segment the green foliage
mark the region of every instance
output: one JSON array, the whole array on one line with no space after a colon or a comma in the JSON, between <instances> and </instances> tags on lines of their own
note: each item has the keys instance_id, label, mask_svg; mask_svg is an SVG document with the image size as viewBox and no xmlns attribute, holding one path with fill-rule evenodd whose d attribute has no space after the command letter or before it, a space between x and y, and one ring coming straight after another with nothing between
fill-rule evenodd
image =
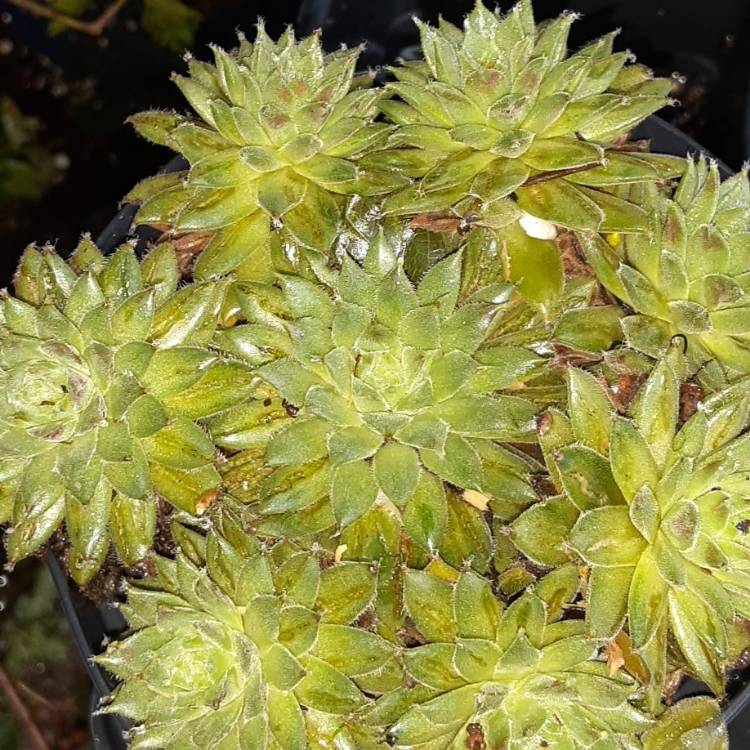
<instances>
[{"instance_id":1,"label":"green foliage","mask_svg":"<svg viewBox=\"0 0 750 750\"><path fill-rule=\"evenodd\" d=\"M7 206L12 202L18 200L38 200L55 180L59 172L54 163L53 156L39 141L41 123L35 118L23 115L11 98L2 96L0 100L0 206Z\"/></svg>"},{"instance_id":2,"label":"green foliage","mask_svg":"<svg viewBox=\"0 0 750 750\"><path fill-rule=\"evenodd\" d=\"M241 480L233 476L238 498L253 507L260 533L296 537L341 528L345 544L350 536L364 535L380 513L388 512L400 520L409 539L427 552L442 551L453 564L461 564L449 551L467 529L450 529L448 506L465 491L485 499L513 494L518 504L537 498L528 477L536 469L535 462L507 444L534 441L536 405L511 393L533 378L546 361L528 348L504 346L487 335L509 304L510 286L497 284L482 288L460 303L461 253L451 255L433 266L415 287L406 276L401 263L381 237L370 246L363 268L347 257L329 285L281 274L275 286L243 285L234 292L246 322L217 335L217 344L233 355L247 360L267 386L244 409L208 421L213 440L221 447L249 450L249 462L241 452L226 468L233 473L235 463L244 462ZM487 527L478 512L470 525L476 531ZM274 468L267 478L260 465ZM301 514L311 516L308 523L300 524ZM292 417L284 404L294 407Z\"/></svg>"},{"instance_id":3,"label":"green foliage","mask_svg":"<svg viewBox=\"0 0 750 750\"><path fill-rule=\"evenodd\" d=\"M60 694L64 693L66 715L70 713L74 690L79 672L71 667L70 661L77 658L70 637L70 629L57 605L56 591L50 573L42 563L29 563L18 571L18 579L8 582L4 576L2 589L4 607L0 621L0 661L8 677L22 695L25 703L26 696L20 686L28 686L40 691L40 674L46 675L42 680L51 675L64 673L69 677L60 688ZM22 729L4 699L0 696L0 746L5 750L21 750L25 747Z\"/></svg>"},{"instance_id":4,"label":"green foliage","mask_svg":"<svg viewBox=\"0 0 750 750\"><path fill-rule=\"evenodd\" d=\"M70 655L69 630L56 605L56 591L49 571L43 566L34 567L34 575L30 576L30 585L26 591L9 603L3 617L0 635L2 642L2 662L9 675L15 679L23 679L31 665L40 663L51 667L63 663Z\"/></svg>"},{"instance_id":5,"label":"green foliage","mask_svg":"<svg viewBox=\"0 0 750 750\"><path fill-rule=\"evenodd\" d=\"M260 23L254 44L241 37L239 49L231 54L214 47L215 65L190 59L187 77L175 75L174 80L198 117L155 111L141 113L130 120L141 135L181 153L191 165L188 172L144 180L128 197L141 205L135 221L171 224L179 231L213 231L213 237L194 270L198 279L235 272L248 279L267 279L272 244L277 252L328 254L336 236L347 195L379 195L406 181L384 166L365 165L363 157L383 146L392 128L374 120L382 93L353 79L359 48L324 54L317 34L297 43L291 29L274 43Z\"/></svg>"},{"instance_id":6,"label":"green foliage","mask_svg":"<svg viewBox=\"0 0 750 750\"><path fill-rule=\"evenodd\" d=\"M659 362L644 385L628 419L616 414L601 385L586 372L570 369L569 421L562 415L545 434L548 460L562 483L563 496L530 509L514 523L515 542L532 556L541 534L552 545L553 555L542 548L542 562L555 563L569 549L591 566L586 617L591 633L602 638L614 638L627 618L632 644L641 651L651 674L652 695L659 696L665 676L668 637L673 638L692 671L718 694L723 690L722 665L729 649L729 628L738 616L748 618L747 539L742 527L750 518L750 504L743 496L749 401L735 391L718 392L678 430L679 384L674 365L666 359Z\"/></svg>"},{"instance_id":7,"label":"green foliage","mask_svg":"<svg viewBox=\"0 0 750 750\"><path fill-rule=\"evenodd\" d=\"M750 258L750 190L746 170L721 183L717 164L689 160L687 170L673 196L665 196L653 187L630 191L638 202L651 208L652 228L647 236L625 238L613 248L594 236L581 241L589 261L604 285L633 309L634 313L622 321L629 345L655 357L663 355L675 335L686 336L694 368L713 358L739 373L750 372L750 307L745 276Z\"/></svg>"},{"instance_id":8,"label":"green foliage","mask_svg":"<svg viewBox=\"0 0 750 750\"><path fill-rule=\"evenodd\" d=\"M667 104L670 82L656 79L644 66L629 65L627 52L613 53L614 34L601 38L568 57L567 36L575 15L568 12L542 26L535 25L530 2L523 0L501 18L478 1L461 30L442 19L438 29L419 23L425 60L406 63L391 69L398 81L388 87L400 100L383 101L382 110L399 127L391 142L400 149L390 155L405 173L420 180L389 196L383 205L386 213L406 214L451 209L462 215L474 209L477 223L498 231L515 222L522 211L569 228L641 232L646 228L646 214L635 205L613 197L605 188L625 183L647 182L674 175L675 159L621 155L611 148L638 121ZM529 179L560 172L560 179L528 183Z\"/></svg>"},{"instance_id":9,"label":"green foliage","mask_svg":"<svg viewBox=\"0 0 750 750\"><path fill-rule=\"evenodd\" d=\"M192 47L202 20L202 13L188 3L178 0L141 0L140 24L142 31L149 35L156 44L177 54L181 54ZM100 0L50 0L51 7L65 18L81 21L106 11L111 3ZM55 35L70 31L73 27L62 19L52 19L48 24L49 34Z\"/></svg>"},{"instance_id":10,"label":"green foliage","mask_svg":"<svg viewBox=\"0 0 750 750\"><path fill-rule=\"evenodd\" d=\"M633 748L633 738L649 725L649 720L632 706L638 687L632 678L608 675L605 663L594 661L598 643L585 634L584 623L571 621L560 627L560 604L568 604L577 594L578 578L574 569L562 569L539 581L538 594L528 591L503 612L487 582L470 573L461 574L452 585L423 572L411 572L407 578L406 598L408 610L428 643L408 651L404 660L413 677L428 688L427 700L419 700L402 715L390 731L396 748L455 746L451 739L470 725L490 744L530 750L544 743L557 747L586 748L594 740L603 748ZM554 594L556 607L550 608L549 594Z\"/></svg>"},{"instance_id":11,"label":"green foliage","mask_svg":"<svg viewBox=\"0 0 750 750\"><path fill-rule=\"evenodd\" d=\"M157 44L177 53L181 53L193 46L194 39L202 19L201 13L180 0L143 0L143 8L141 18L141 25L144 31L152 37Z\"/></svg>"},{"instance_id":12,"label":"green foliage","mask_svg":"<svg viewBox=\"0 0 750 750\"><path fill-rule=\"evenodd\" d=\"M276 748L305 750L309 734L319 734L354 747L359 737L373 742L374 731L361 726L354 718L373 704L372 696L390 691L404 679L392 644L373 634L350 626L375 596L377 577L368 564L350 562L321 568L320 560L289 545L272 553L265 551L229 517L223 517L206 539L178 554L175 560L158 559L159 575L142 586L132 584L125 614L134 630L127 638L113 644L97 661L125 681L104 711L120 713L148 726L133 734L131 749L159 746L169 750L218 744L229 750Z\"/></svg>"}]
</instances>

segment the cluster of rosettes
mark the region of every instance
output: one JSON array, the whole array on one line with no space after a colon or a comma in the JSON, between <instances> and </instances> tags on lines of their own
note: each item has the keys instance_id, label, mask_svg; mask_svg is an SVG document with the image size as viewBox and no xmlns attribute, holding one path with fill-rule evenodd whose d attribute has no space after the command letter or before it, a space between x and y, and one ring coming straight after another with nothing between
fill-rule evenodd
<instances>
[{"instance_id":1,"label":"cluster of rosettes","mask_svg":"<svg viewBox=\"0 0 750 750\"><path fill-rule=\"evenodd\" d=\"M678 674L694 675L721 698L727 674L750 643L750 413L747 309L750 188L746 172L722 183L716 165L655 155L625 138L635 123L667 102L668 84L613 50L611 35L567 57L570 14L537 27L524 0L503 17L478 4L463 27L420 25L424 59L395 68L396 82L377 89L354 77L357 50L324 54L317 35L298 42L289 31L275 43L262 31L230 54L216 48L214 65L190 60L190 76L176 80L198 117L153 111L133 118L140 133L183 154L188 168L144 181L129 197L140 204L138 219L172 236L140 260L128 244L106 258L86 239L67 262L49 250L26 250L11 295L0 304L0 513L12 561L41 549L54 536L69 543L68 568L80 584L90 581L111 549L128 567L144 560L123 608L132 629L98 660L121 681L105 709L132 719L131 747L137 750L386 750L538 750L726 750L719 703L695 698L664 708ZM167 543L153 550L157 522Z\"/></svg>"},{"instance_id":2,"label":"cluster of rosettes","mask_svg":"<svg viewBox=\"0 0 750 750\"><path fill-rule=\"evenodd\" d=\"M133 749L195 750L214 746L232 750L304 750L315 747L367 750L501 746L521 750L541 747L613 750L666 750L680 746L721 750L724 738L717 707L705 698L682 702L655 722L637 706L640 690L635 677L613 673L598 655L602 641L587 634L583 620L563 620L563 614L578 592L578 572L573 564L557 569L505 609L485 578L435 563L422 570L406 570L403 597L417 645L385 639L368 616L377 590L378 571L366 562L340 562L319 550L313 554L285 541L265 549L224 511L207 537L181 530L182 548L174 559L159 558L156 578L131 583L125 613L133 629L123 640L113 643L97 661L123 681L101 710L126 716L137 723L128 735Z\"/></svg>"},{"instance_id":3,"label":"cluster of rosettes","mask_svg":"<svg viewBox=\"0 0 750 750\"><path fill-rule=\"evenodd\" d=\"M536 26L529 0L522 0L503 18L477 3L461 30L442 20L438 29L420 24L424 61L404 63L392 69L399 82L371 88L371 77L354 75L359 49L324 54L317 34L297 43L290 29L273 43L260 24L253 44L241 37L238 49L230 53L214 48L214 65L190 59L188 76L174 78L197 117L159 111L139 113L130 120L142 136L179 152L188 163L188 169L144 180L127 198L141 206L136 220L178 233L204 233L209 243L194 268L198 279L233 272L250 279L264 277L271 258L282 264L289 255L295 272L304 268L306 255L329 254L341 229L348 195L365 202L383 215L420 216L426 212L488 230L492 236L509 237L515 265L528 265L520 256L526 235L515 231L523 213L572 229L641 232L648 228L647 212L635 202L614 194L615 187L663 180L680 174L680 162L671 157L621 149L620 141L635 124L667 104L671 84L640 65L629 64L629 52L613 52L614 33L568 57L567 38L575 14L566 13L552 23ZM523 269L514 268L514 281L524 276Z\"/></svg>"}]
</instances>

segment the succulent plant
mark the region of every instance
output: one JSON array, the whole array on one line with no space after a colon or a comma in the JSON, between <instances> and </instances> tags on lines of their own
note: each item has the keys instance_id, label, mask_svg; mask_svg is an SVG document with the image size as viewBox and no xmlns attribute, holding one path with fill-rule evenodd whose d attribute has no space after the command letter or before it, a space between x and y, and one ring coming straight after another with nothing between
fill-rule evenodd
<instances>
[{"instance_id":1,"label":"succulent plant","mask_svg":"<svg viewBox=\"0 0 750 750\"><path fill-rule=\"evenodd\" d=\"M101 710L130 718L132 750L388 750L727 750L719 702L703 697L671 703L680 674L692 674L722 697L726 673L750 647L750 420L745 251L750 230L750 184L745 173L721 183L716 165L649 154L646 144L626 141L632 126L666 102L669 85L614 51L612 35L566 57L572 13L537 27L527 0L502 17L478 4L463 27L420 25L425 61L400 64L394 84L370 89L353 77L358 50L324 54L317 34L298 43L290 30L274 43L263 30L230 54L216 48L214 65L189 60L189 77L176 80L198 117L153 111L132 119L141 134L184 155L188 169L147 179L128 198L141 204L137 220L166 231L143 260L126 244L107 259L86 239L67 262L50 250L28 249L0 311L0 515L11 560L33 553L60 529L72 575L82 585L98 570L112 543L131 571L124 611L131 629L98 659L121 682ZM161 545L151 550L157 520Z\"/></svg>"},{"instance_id":2,"label":"succulent plant","mask_svg":"<svg viewBox=\"0 0 750 750\"><path fill-rule=\"evenodd\" d=\"M513 497L530 502L536 497L526 478L533 461L504 443L535 441L535 404L507 392L535 375L545 364L544 358L524 347L495 345L492 337L494 321L502 313L512 291L508 285L497 283L479 290L459 305L461 255L455 253L434 266L415 287L406 277L400 261L382 240L372 244L363 266L346 256L340 271L329 274L325 284L282 274L277 287L245 286L237 293L246 322L217 334L217 345L250 363L266 387L253 402L209 421L212 437L220 447L250 451L243 495L256 504L259 532L283 536L308 536L334 527L345 528L362 517L374 505L386 505L400 516L406 533L425 550L439 550L447 517L447 497L462 493L467 502L483 510L497 498Z\"/></svg>"},{"instance_id":3,"label":"succulent plant","mask_svg":"<svg viewBox=\"0 0 750 750\"><path fill-rule=\"evenodd\" d=\"M727 731L722 719L719 705L710 699L697 697L686 698L671 706L662 714L657 722L643 736L643 750L690 750L695 747L704 750L727 750L729 746Z\"/></svg>"},{"instance_id":4,"label":"succulent plant","mask_svg":"<svg viewBox=\"0 0 750 750\"><path fill-rule=\"evenodd\" d=\"M613 671L599 656L601 642L585 634L583 621L561 619L565 608L578 592L578 571L571 564L553 572L505 609L486 580L472 572L410 570L405 575L405 604L424 645L407 648L388 641L356 622L373 604L377 575L367 563L337 563L282 542L268 550L241 528L231 516L223 513L206 538L184 528L177 534L182 546L175 559L157 558L157 577L131 582L123 611L131 627L125 638L112 643L96 661L122 681L100 710L125 716L136 724L129 734L131 750L156 747L173 750L207 747L298 750L335 745L345 750L384 750L388 747L482 747L481 742L505 742L509 750L530 750L537 747L615 750L688 750L694 741L707 750L724 750L726 738L715 703L705 698L683 701L656 721L638 708L639 686L625 671Z\"/></svg>"},{"instance_id":5,"label":"succulent plant","mask_svg":"<svg viewBox=\"0 0 750 750\"><path fill-rule=\"evenodd\" d=\"M123 681L103 710L124 715L136 723L131 735L131 750L160 747L164 750L183 750L216 747L226 750L300 750L333 742L344 749L367 748L375 732L354 719L374 703L372 696L393 690L404 678L392 644L366 630L350 626L374 598L377 575L369 564L353 562L325 565L315 557L286 543L267 551L230 518L223 518L206 538L187 531L176 559L158 558L158 577L130 583L124 613L131 627L130 635L113 643L97 661Z\"/></svg>"},{"instance_id":6,"label":"succulent plant","mask_svg":"<svg viewBox=\"0 0 750 750\"><path fill-rule=\"evenodd\" d=\"M450 210L480 226L500 229L516 222L523 212L568 228L619 231L643 231L648 227L644 210L613 195L610 188L621 184L659 180L675 175L676 159L619 149L621 139L642 119L666 105L671 85L640 65L628 65L629 52L612 53L615 34L607 35L567 58L567 37L575 15L569 12L544 25L535 25L530 0L521 0L502 18L479 2L465 19L463 31L442 19L437 29L419 22L424 60L404 63L391 69L398 81L387 86L397 98L381 101L382 112L398 126L391 138L392 151L366 156L367 164L382 164L387 157L399 171L419 181L389 194L383 205L385 213L410 214Z\"/></svg>"},{"instance_id":7,"label":"succulent plant","mask_svg":"<svg viewBox=\"0 0 750 750\"><path fill-rule=\"evenodd\" d=\"M399 716L388 732L391 744L397 748L505 747L514 750L529 750L541 747L570 748L634 749L640 747L637 738L649 725L649 719L633 705L638 696L638 683L624 673L610 674L606 663L597 659L599 642L584 633L585 625L581 620L561 620L564 605L573 600L578 588L578 572L572 564L541 579L535 591L527 591L504 611L489 583L469 571L449 582L426 571L411 571L406 578L406 607L425 643L404 653L404 665L416 684L415 693L425 693ZM383 710L399 703L385 697Z\"/></svg>"},{"instance_id":8,"label":"succulent plant","mask_svg":"<svg viewBox=\"0 0 750 750\"><path fill-rule=\"evenodd\" d=\"M223 295L223 286L197 283L177 290L178 276L174 252L164 244L139 264L131 245L124 245L106 260L90 240L83 240L67 263L51 250L26 249L15 279L15 296L4 295L0 315L0 499L2 520L11 523L5 542L11 562L37 551L64 522L71 548L68 565L75 579L84 583L97 571L113 540L122 560L132 565L148 552L156 524L156 494L183 511L199 515L217 494L221 479L214 465L215 448L195 420L226 409L252 391L252 377L242 364L225 362L205 347L212 336Z\"/></svg>"},{"instance_id":9,"label":"succulent plant","mask_svg":"<svg viewBox=\"0 0 750 750\"><path fill-rule=\"evenodd\" d=\"M688 168L673 195L666 195L654 188L642 188L640 201L649 208L652 219L650 233L640 236L622 236L613 246L596 234L581 236L580 241L587 258L603 284L635 312L622 321L624 332L630 345L652 356L662 356L674 335L685 336L689 355L698 365L712 357L738 373L750 373L750 299L745 276L750 258L750 186L746 170L721 183L718 165L702 159L688 161Z\"/></svg>"},{"instance_id":10,"label":"succulent plant","mask_svg":"<svg viewBox=\"0 0 750 750\"><path fill-rule=\"evenodd\" d=\"M176 150L190 163L187 171L153 177L137 186L127 199L141 203L136 222L162 225L176 232L209 231L213 236L196 265L196 277L204 278L233 271L254 279L269 271L272 229L275 247L299 254L308 251L327 254L335 238L346 196L385 193L406 180L383 166L362 166L361 157L384 143L391 128L387 124L373 122L383 90L365 86L370 78L353 80L359 48L324 54L317 33L297 43L289 28L276 43L270 39L260 22L254 44L241 37L239 49L230 54L214 46L215 65L189 60L189 77L175 76L175 81L199 118L161 111L144 112L130 119L140 134L155 142Z\"/></svg>"},{"instance_id":11,"label":"succulent plant","mask_svg":"<svg viewBox=\"0 0 750 750\"><path fill-rule=\"evenodd\" d=\"M723 693L723 670L728 652L728 629L737 617L750 617L750 559L745 525L750 518L747 482L749 400L737 389L707 398L696 412L679 428L679 380L671 359L660 360L626 416L617 415L605 390L589 372L570 370L569 417L559 412L548 415L542 439L552 471L562 492L521 515L512 526L515 543L541 563L555 564L565 560L572 549L590 566L586 618L592 636L612 639L627 620L629 636L650 670L654 695L660 692L665 675L668 637L675 642L689 670L719 694Z\"/></svg>"}]
</instances>

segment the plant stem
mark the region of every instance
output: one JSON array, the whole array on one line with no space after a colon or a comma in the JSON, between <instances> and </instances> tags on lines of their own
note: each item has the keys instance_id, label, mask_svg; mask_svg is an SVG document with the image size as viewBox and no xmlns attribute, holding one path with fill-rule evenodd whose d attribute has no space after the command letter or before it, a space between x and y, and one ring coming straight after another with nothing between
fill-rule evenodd
<instances>
[{"instance_id":1,"label":"plant stem","mask_svg":"<svg viewBox=\"0 0 750 750\"><path fill-rule=\"evenodd\" d=\"M588 164L577 167L541 173L533 176L526 180L523 186L527 186L553 180L570 175L586 171L601 165L597 162L593 162Z\"/></svg>"},{"instance_id":2,"label":"plant stem","mask_svg":"<svg viewBox=\"0 0 750 750\"><path fill-rule=\"evenodd\" d=\"M36 0L8 0L13 4L38 16L52 20L80 32L100 37L107 25L129 0L116 0L102 12L100 16L92 21L83 21L60 12Z\"/></svg>"},{"instance_id":3,"label":"plant stem","mask_svg":"<svg viewBox=\"0 0 750 750\"><path fill-rule=\"evenodd\" d=\"M48 745L27 708L18 695L12 681L3 668L0 665L0 691L5 697L10 709L16 720L23 730L30 744L31 750L50 750Z\"/></svg>"}]
</instances>

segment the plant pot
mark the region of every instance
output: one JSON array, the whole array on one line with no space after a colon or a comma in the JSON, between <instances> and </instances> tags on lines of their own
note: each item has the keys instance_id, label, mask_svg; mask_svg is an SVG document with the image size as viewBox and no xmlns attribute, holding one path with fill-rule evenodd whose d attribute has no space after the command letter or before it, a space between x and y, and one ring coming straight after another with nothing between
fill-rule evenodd
<instances>
[{"instance_id":1,"label":"plant pot","mask_svg":"<svg viewBox=\"0 0 750 750\"><path fill-rule=\"evenodd\" d=\"M101 650L103 642L119 635L127 627L123 617L115 606L97 607L89 603L75 604L67 576L57 561L50 553L48 563L77 647L92 682L91 713L91 729L93 745L97 750L124 750L126 746L122 735L128 728L128 723L119 717L108 715L97 715L95 710L100 698L107 694L114 686L107 674L92 662L92 657ZM733 676L729 684L729 699L723 712L729 729L731 750L742 750L750 746L750 668ZM696 142L659 118L651 117L635 131L635 137L650 139L654 151L676 155L705 152ZM129 236L135 210L134 206L124 205L98 238L98 244L103 253L111 252ZM706 687L692 680L687 680L678 693L679 697L708 693ZM141 227L134 233L142 248L158 234L152 229ZM184 163L177 157L166 166L165 171L175 171L184 167ZM724 176L731 174L731 169L720 163Z\"/></svg>"}]
</instances>

